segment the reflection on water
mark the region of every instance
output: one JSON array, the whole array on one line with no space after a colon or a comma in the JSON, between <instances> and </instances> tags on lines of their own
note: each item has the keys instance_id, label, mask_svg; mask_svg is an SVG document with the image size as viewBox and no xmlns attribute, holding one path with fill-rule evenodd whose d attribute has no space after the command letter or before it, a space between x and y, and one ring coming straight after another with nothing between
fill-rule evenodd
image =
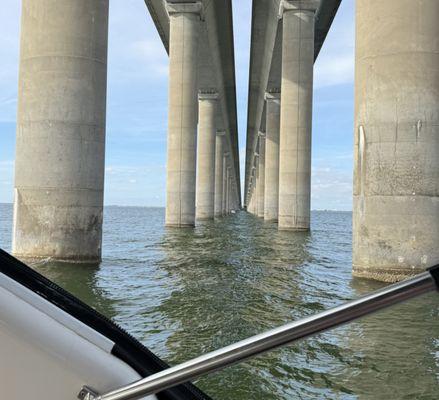
<instances>
[{"instance_id":1,"label":"reflection on water","mask_svg":"<svg viewBox=\"0 0 439 400\"><path fill-rule=\"evenodd\" d=\"M274 226L243 212L214 223L205 223L194 229L164 229L164 211L159 209L108 207L105 214L104 238L104 261L99 267L46 264L35 266L39 271L118 322L159 355L174 364L295 319L318 312L381 287L379 283L351 278L351 213L314 212L312 233L278 232ZM431 294L289 347L266 354L252 361L203 378L197 384L216 399L436 399L439 379L439 296ZM0 240L3 247L10 247L10 222L12 211L10 206L0 206Z\"/></svg>"}]
</instances>

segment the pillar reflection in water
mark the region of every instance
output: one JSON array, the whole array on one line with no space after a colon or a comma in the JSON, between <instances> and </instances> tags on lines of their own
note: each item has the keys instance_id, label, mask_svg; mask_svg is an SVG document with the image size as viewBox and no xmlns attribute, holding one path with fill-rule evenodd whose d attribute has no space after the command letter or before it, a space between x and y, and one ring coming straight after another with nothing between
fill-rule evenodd
<instances>
[{"instance_id":1,"label":"pillar reflection in water","mask_svg":"<svg viewBox=\"0 0 439 400\"><path fill-rule=\"evenodd\" d=\"M301 296L298 282L300 278L299 267L311 261L308 251L310 236L307 232L278 232L275 224L266 224L242 211L231 217L225 218L215 223L208 221L198 225L195 230L166 230L159 245L164 254L159 264L162 270L166 272L175 289L170 295L156 310L163 318L163 325L175 327L166 343L166 358L172 365L255 334L288 321L294 308L299 306ZM263 357L263 367L255 367L253 363L240 365L203 379L201 385L207 392L214 385L215 391L210 394L220 399L230 392L230 383L234 385L233 392L241 399L249 386L258 387L257 391L262 399L269 394L261 385L261 379L266 383L264 374L279 360L276 355L270 354ZM240 378L236 379L237 370Z\"/></svg>"},{"instance_id":2,"label":"pillar reflection in water","mask_svg":"<svg viewBox=\"0 0 439 400\"><path fill-rule=\"evenodd\" d=\"M126 207L107 207L104 220L104 260L99 268L66 268L62 265L45 264L34 267L91 305L113 318L153 351L173 364L262 331L327 309L377 289L380 285L363 280L352 280L351 270L352 260L352 214L343 212L312 212L312 232L277 231L276 223L266 222L248 213L242 212L220 219L215 223L208 221L192 229L164 229L165 209ZM436 399L439 370L438 312L439 296L432 294L326 333L260 357L201 380L201 387L217 400L344 399ZM0 241L6 249L10 249L12 205L0 205Z\"/></svg>"}]
</instances>

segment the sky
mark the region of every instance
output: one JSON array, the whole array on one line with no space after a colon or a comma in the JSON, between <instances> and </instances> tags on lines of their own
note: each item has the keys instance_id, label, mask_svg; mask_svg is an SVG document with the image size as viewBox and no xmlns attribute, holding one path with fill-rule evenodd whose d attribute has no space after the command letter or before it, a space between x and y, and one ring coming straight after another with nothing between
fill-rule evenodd
<instances>
[{"instance_id":1,"label":"sky","mask_svg":"<svg viewBox=\"0 0 439 400\"><path fill-rule=\"evenodd\" d=\"M166 150L168 71L168 58L143 0L110 0L106 155L105 182L105 205L150 206L164 206L166 182ZM315 65L314 88L312 170L312 209L351 210L352 205L353 119L354 107L353 91L354 69L354 0L344 0ZM20 17L20 0L2 0L0 19L0 204L13 202L13 192L17 96ZM244 172L251 19L251 0L233 0L237 99L241 178Z\"/></svg>"}]
</instances>

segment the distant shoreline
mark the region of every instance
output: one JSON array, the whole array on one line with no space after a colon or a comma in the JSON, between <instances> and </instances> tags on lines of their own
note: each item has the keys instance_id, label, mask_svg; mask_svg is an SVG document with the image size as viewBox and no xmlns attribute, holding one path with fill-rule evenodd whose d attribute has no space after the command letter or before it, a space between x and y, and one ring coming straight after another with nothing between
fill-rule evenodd
<instances>
[{"instance_id":1,"label":"distant shoreline","mask_svg":"<svg viewBox=\"0 0 439 400\"><path fill-rule=\"evenodd\" d=\"M109 205L104 205L104 208L140 208L159 209L163 209L166 207L164 206L155 206L135 205L117 205L111 204ZM352 213L352 210L346 210L326 209L313 209L312 212L335 212ZM13 206L13 203L6 203L0 202L0 206L2 205L6 205Z\"/></svg>"}]
</instances>

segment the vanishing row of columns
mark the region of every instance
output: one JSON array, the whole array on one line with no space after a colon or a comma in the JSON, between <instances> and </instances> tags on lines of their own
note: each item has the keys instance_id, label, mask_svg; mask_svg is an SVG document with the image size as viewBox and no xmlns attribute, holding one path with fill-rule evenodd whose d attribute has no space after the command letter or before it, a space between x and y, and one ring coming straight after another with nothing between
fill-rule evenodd
<instances>
[{"instance_id":1,"label":"vanishing row of columns","mask_svg":"<svg viewBox=\"0 0 439 400\"><path fill-rule=\"evenodd\" d=\"M426 267L439 263L439 48L438 0L356 0L356 47L353 222L353 274L357 276L392 282L423 271ZM280 93L266 93L266 132L259 132L254 161L249 179L246 206L250 212L267 220L278 220L279 229L308 230L310 225L312 86L314 54L314 30L316 2L312 0L283 0L283 12L282 75Z\"/></svg>"},{"instance_id":2,"label":"vanishing row of columns","mask_svg":"<svg viewBox=\"0 0 439 400\"><path fill-rule=\"evenodd\" d=\"M217 133L217 123L219 108L217 91L211 88L198 92L198 46L200 31L200 19L203 7L201 2L194 3L168 3L167 8L170 19L170 50L168 136L166 225L173 227L194 226L196 220L208 220L237 208L237 186L231 171L234 165L226 132L222 131Z\"/></svg>"},{"instance_id":3,"label":"vanishing row of columns","mask_svg":"<svg viewBox=\"0 0 439 400\"><path fill-rule=\"evenodd\" d=\"M105 163L105 144L109 0L57 0L55 7L53 0L22 0L20 71L19 82L12 252L22 258L50 258L54 260L93 263L100 262L102 245L103 198ZM169 2L166 7L170 18L169 108L166 224L170 226L194 226L196 216L200 220L227 214L238 207L239 201L230 141L226 132L218 132L216 127L219 110L217 92L209 88L200 92L197 80L198 50L202 9L202 2L175 3Z\"/></svg>"},{"instance_id":4,"label":"vanishing row of columns","mask_svg":"<svg viewBox=\"0 0 439 400\"><path fill-rule=\"evenodd\" d=\"M313 88L314 38L315 12L318 6L318 0L284 2L282 8L283 29L282 54L282 73L280 90L271 87L265 95L266 107L265 132L259 132L254 160L247 195L249 211L268 221L277 221L279 229L301 231L310 229L311 157L312 96Z\"/></svg>"},{"instance_id":5,"label":"vanishing row of columns","mask_svg":"<svg viewBox=\"0 0 439 400\"><path fill-rule=\"evenodd\" d=\"M438 0L357 0L356 47L353 243L353 266L355 275L385 280L396 280L439 262L439 47ZM108 25L108 0L57 0L55 8L53 0L22 0L21 41L15 174L13 253L21 257L48 258L85 262L99 262L101 255L104 175ZM249 210L270 220L278 219L279 229L307 230L310 224L310 181L312 93L315 11L318 3L313 0L283 0L282 78L280 88L266 95L267 107L265 130L260 136L246 204ZM201 217L237 207L239 198L230 142L216 134L212 93L207 90L200 94L196 75L201 4L196 3L167 4L170 17L170 69L167 202L166 223L173 226L194 225L197 210ZM197 171L197 132L199 142Z\"/></svg>"}]
</instances>

